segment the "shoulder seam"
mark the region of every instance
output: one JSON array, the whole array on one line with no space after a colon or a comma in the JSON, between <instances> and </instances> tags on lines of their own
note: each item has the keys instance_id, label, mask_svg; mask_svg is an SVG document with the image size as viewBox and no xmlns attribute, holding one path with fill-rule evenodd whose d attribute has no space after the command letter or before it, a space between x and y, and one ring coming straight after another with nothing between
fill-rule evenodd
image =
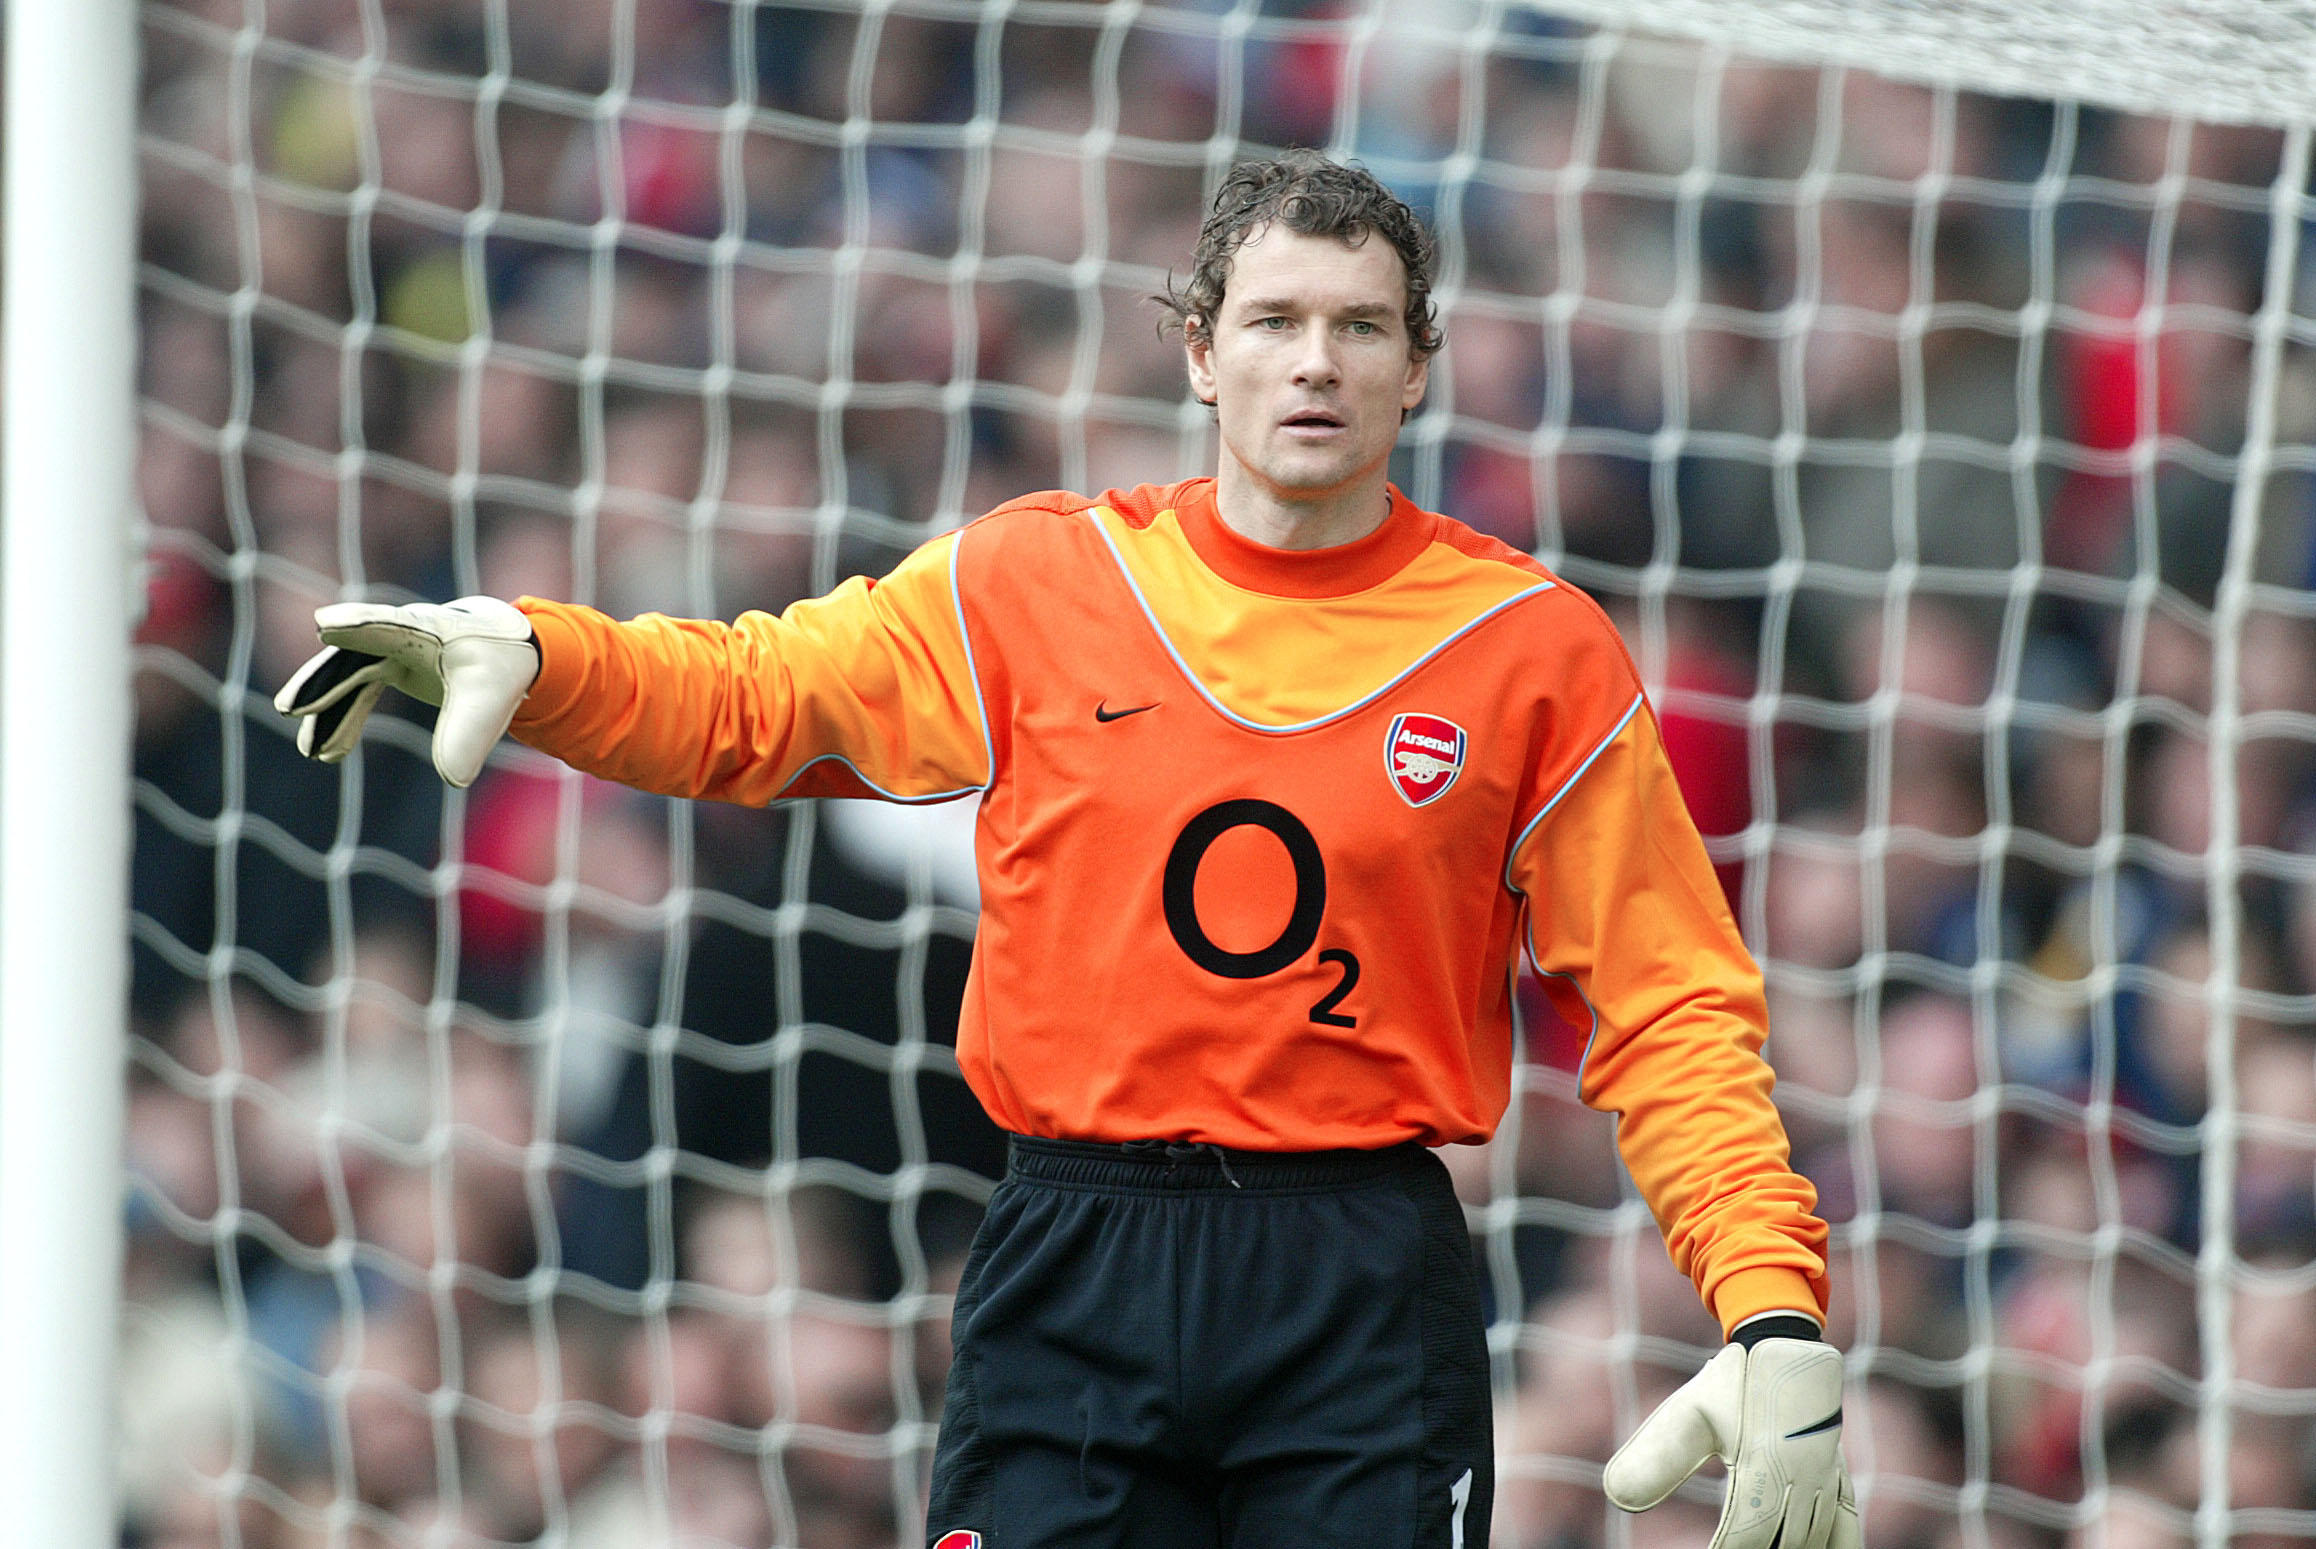
<instances>
[{"instance_id":1,"label":"shoulder seam","mask_svg":"<svg viewBox=\"0 0 2316 1549\"><path fill-rule=\"evenodd\" d=\"M1434 545L1448 548L1466 564L1474 567L1505 570L1524 578L1530 588L1539 582L1548 583L1550 589L1560 591L1576 591L1551 570L1514 550L1505 555L1475 553L1461 546L1434 538Z\"/></svg>"},{"instance_id":2,"label":"shoulder seam","mask_svg":"<svg viewBox=\"0 0 2316 1549\"><path fill-rule=\"evenodd\" d=\"M1559 576L1529 553L1444 514L1435 512L1432 543L1451 548L1472 562L1500 565L1564 585Z\"/></svg>"},{"instance_id":3,"label":"shoulder seam","mask_svg":"<svg viewBox=\"0 0 2316 1549\"><path fill-rule=\"evenodd\" d=\"M1617 652L1633 682L1638 685L1643 679L1621 631L1596 599L1579 587L1562 584L1556 589L1572 598L1576 606L1587 615Z\"/></svg>"},{"instance_id":4,"label":"shoulder seam","mask_svg":"<svg viewBox=\"0 0 2316 1549\"><path fill-rule=\"evenodd\" d=\"M1005 515L1021 512L1035 512L1063 516L1075 515L1099 503L1081 494L1063 489L1034 492L1010 499L963 524L968 527Z\"/></svg>"}]
</instances>

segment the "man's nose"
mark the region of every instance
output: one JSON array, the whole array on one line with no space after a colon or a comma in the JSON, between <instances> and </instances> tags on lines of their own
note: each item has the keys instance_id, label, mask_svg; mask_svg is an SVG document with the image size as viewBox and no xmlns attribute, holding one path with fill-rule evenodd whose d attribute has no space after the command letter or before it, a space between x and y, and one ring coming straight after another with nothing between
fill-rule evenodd
<instances>
[{"instance_id":1,"label":"man's nose","mask_svg":"<svg viewBox=\"0 0 2316 1549\"><path fill-rule=\"evenodd\" d=\"M1299 352L1295 363L1294 382L1300 386L1333 386L1340 379L1339 365L1334 352L1331 331L1324 329L1314 329L1307 332L1304 349Z\"/></svg>"}]
</instances>

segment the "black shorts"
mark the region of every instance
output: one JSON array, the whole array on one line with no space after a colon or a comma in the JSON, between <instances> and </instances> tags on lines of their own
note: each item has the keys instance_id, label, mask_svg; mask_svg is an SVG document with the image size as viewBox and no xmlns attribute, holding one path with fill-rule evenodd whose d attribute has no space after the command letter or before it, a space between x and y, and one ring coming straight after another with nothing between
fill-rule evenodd
<instances>
[{"instance_id":1,"label":"black shorts","mask_svg":"<svg viewBox=\"0 0 2316 1549\"><path fill-rule=\"evenodd\" d=\"M928 1542L985 1549L1485 1549L1493 1492L1490 1369L1469 1235L1443 1165L1422 1147L1288 1155L1095 1145L1015 1138L1007 1171L972 1247L955 1303L955 1345L931 1489Z\"/></svg>"}]
</instances>

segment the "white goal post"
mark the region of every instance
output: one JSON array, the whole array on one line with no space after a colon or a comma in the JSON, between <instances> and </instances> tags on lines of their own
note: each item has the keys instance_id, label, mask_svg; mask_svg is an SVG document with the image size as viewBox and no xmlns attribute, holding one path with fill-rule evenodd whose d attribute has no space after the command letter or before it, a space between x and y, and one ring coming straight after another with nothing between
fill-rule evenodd
<instances>
[{"instance_id":1,"label":"white goal post","mask_svg":"<svg viewBox=\"0 0 2316 1549\"><path fill-rule=\"evenodd\" d=\"M975 918L953 812L641 806L510 745L469 795L423 778L423 732L390 714L337 772L299 766L266 703L313 601L549 588L622 611L722 612L832 585L1007 494L1208 472L1212 437L1139 308L1186 258L1196 202L1235 158L1293 140L1360 157L1435 220L1447 345L1394 473L1413 496L1528 548L1608 605L1667 719L1735 793L1707 838L1770 983L1779 1096L1835 1225L1836 1326L1852 1356L1851 1452L1876 1549L2127 1549L2128 1538L2316 1540L2316 1496L2254 1466L2316 1445L2316 1362L2293 1355L2292 1322L2316 1309L2316 622L2316 259L2307 251L2316 0L8 0L0 748L0 1538L92 1549L129 1530L249 1549L356 1541L413 1549L905 1542L925 1485L961 1230L988 1186L941 1021ZM1598 1508L1600 1450L1709 1340L1591 1123L1536 995L1503 1136L1454 1160L1490 1292L1502 1414L1498 1549L1618 1549L1699 1525L1704 1485L1640 1528ZM148 1409L114 1415L115 1366Z\"/></svg>"},{"instance_id":2,"label":"white goal post","mask_svg":"<svg viewBox=\"0 0 2316 1549\"><path fill-rule=\"evenodd\" d=\"M11 1L6 16L4 499L0 510L0 938L0 1284L0 1490L9 1538L92 1549L114 1542L112 1353L119 1272L128 841L129 630L132 569L135 14L133 0Z\"/></svg>"}]
</instances>

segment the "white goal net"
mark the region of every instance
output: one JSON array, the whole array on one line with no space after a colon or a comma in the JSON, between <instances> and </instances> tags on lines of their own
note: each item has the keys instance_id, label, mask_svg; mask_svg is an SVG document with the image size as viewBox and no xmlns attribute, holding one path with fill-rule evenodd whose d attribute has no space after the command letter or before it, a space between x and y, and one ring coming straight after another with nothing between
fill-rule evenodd
<instances>
[{"instance_id":1,"label":"white goal net","mask_svg":"<svg viewBox=\"0 0 2316 1549\"><path fill-rule=\"evenodd\" d=\"M1681 781L1771 985L1780 1104L1835 1233L1833 1333L1850 1356L1849 1452L1874 1549L2132 1549L2316 1539L2316 263L2303 253L2316 10L2295 4L1514 4L1493 0L149 0L142 13L141 528L121 1489L138 1546L878 1546L919 1542L955 1277L1003 1148L959 1080L950 1040L976 913L966 809L686 807L594 783L509 743L471 792L443 788L407 704L338 770L301 762L269 696L307 653L317 603L525 593L715 617L817 593L1016 493L1164 481L1212 470L1212 431L1147 300L1185 267L1209 189L1241 154L1305 144L1360 158L1435 223L1446 346L1394 474L1416 500L1538 554L1611 610L1655 691ZM1578 1039L1530 994L1518 1093L1497 1142L1453 1157L1485 1273L1500 1394L1496 1544L1527 1549L1704 1541L1715 1487L1627 1519L1598 1494L1610 1444L1718 1340L1573 1088Z\"/></svg>"}]
</instances>

